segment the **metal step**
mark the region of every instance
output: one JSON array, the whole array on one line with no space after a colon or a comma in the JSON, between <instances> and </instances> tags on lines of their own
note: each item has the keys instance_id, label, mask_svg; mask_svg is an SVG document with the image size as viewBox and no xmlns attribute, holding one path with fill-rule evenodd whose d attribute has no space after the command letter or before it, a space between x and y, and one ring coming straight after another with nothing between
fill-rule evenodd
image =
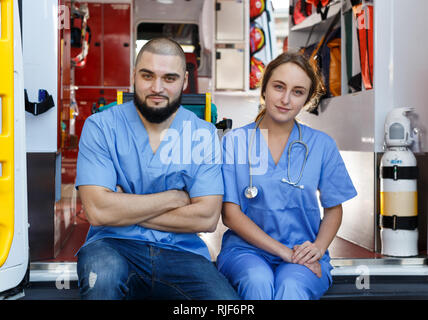
<instances>
[{"instance_id":1,"label":"metal step","mask_svg":"<svg viewBox=\"0 0 428 320\"><path fill-rule=\"evenodd\" d=\"M333 283L321 300L352 299L419 299L428 300L428 265L426 257L417 257L415 258L391 258L369 259L332 259L331 264L335 267L332 271ZM30 264L30 285L25 291L25 296L21 299L32 300L75 300L80 299L77 284L78 279L75 262L38 262Z\"/></svg>"}]
</instances>

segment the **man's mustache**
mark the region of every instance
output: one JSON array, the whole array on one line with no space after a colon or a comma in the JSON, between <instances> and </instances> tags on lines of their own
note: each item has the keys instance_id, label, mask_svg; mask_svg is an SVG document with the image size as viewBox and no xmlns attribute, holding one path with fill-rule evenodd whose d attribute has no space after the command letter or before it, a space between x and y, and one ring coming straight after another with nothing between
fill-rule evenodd
<instances>
[{"instance_id":1,"label":"man's mustache","mask_svg":"<svg viewBox=\"0 0 428 320\"><path fill-rule=\"evenodd\" d=\"M168 100L170 99L168 97L163 95L151 94L152 95L147 95L145 98L146 100L151 97L158 98L162 98Z\"/></svg>"}]
</instances>

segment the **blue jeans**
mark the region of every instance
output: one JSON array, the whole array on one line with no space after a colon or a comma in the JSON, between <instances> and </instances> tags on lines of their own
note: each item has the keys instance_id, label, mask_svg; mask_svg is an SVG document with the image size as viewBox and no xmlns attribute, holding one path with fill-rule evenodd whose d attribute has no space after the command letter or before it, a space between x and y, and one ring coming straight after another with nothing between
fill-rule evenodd
<instances>
[{"instance_id":1,"label":"blue jeans","mask_svg":"<svg viewBox=\"0 0 428 320\"><path fill-rule=\"evenodd\" d=\"M202 256L192 253L161 248L145 242L110 238L104 238L88 244L79 251L77 267L80 294L82 299L105 299L109 300L128 299L202 299L215 300L238 299L240 298L223 275L219 273L213 264Z\"/></svg>"}]
</instances>

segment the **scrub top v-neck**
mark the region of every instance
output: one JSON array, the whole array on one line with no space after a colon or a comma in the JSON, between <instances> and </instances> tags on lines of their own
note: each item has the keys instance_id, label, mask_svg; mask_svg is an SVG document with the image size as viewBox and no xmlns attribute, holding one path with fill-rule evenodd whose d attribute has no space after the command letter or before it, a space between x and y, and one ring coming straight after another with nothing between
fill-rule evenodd
<instances>
[{"instance_id":1,"label":"scrub top v-neck","mask_svg":"<svg viewBox=\"0 0 428 320\"><path fill-rule=\"evenodd\" d=\"M220 156L221 152L216 129L212 124L200 119L193 113L180 106L170 126L155 153L150 146L148 134L140 118L133 101L110 108L103 112L92 115L85 122L79 145L79 153L77 165L76 187L83 185L97 185L116 191L116 186L120 185L126 193L139 194L152 194L174 189L187 191L190 198L202 196L223 194L223 185ZM91 226L84 245L105 237L146 241L162 247L193 252L210 259L208 250L204 242L195 234L166 232L150 229L137 225L121 227L103 226L97 227ZM197 148L205 150L201 145L212 152L203 153L203 163L196 163L187 157ZM194 135L199 132L205 132L210 139L194 139Z\"/></svg>"}]
</instances>

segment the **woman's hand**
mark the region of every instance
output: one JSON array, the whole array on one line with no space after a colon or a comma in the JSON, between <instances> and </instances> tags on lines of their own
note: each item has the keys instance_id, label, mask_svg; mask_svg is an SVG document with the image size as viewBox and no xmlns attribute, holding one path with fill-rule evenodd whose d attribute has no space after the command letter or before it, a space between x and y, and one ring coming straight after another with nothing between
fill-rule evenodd
<instances>
[{"instance_id":1,"label":"woman's hand","mask_svg":"<svg viewBox=\"0 0 428 320\"><path fill-rule=\"evenodd\" d=\"M294 246L292 255L291 260L294 263L303 264L311 264L316 262L321 258L323 254L319 248L314 244L309 241L307 241L303 243L304 244Z\"/></svg>"},{"instance_id":2,"label":"woman's hand","mask_svg":"<svg viewBox=\"0 0 428 320\"><path fill-rule=\"evenodd\" d=\"M280 257L283 261L291 263L291 259L292 257L293 251L281 243L278 247L278 251L277 249L276 255Z\"/></svg>"},{"instance_id":3,"label":"woman's hand","mask_svg":"<svg viewBox=\"0 0 428 320\"><path fill-rule=\"evenodd\" d=\"M313 263L305 263L304 266L305 266L311 270L318 278L321 278L322 274L322 271L320 263L317 261Z\"/></svg>"}]
</instances>

